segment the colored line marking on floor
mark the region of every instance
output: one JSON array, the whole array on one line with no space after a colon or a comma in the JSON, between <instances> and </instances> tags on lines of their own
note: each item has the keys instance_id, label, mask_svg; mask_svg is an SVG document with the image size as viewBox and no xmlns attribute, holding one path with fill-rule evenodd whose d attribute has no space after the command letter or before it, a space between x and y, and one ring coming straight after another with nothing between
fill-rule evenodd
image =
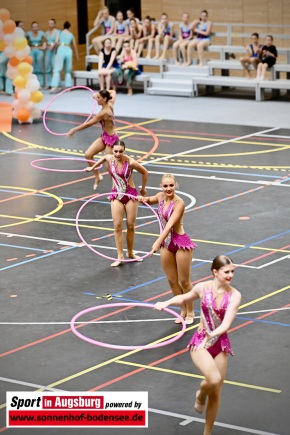
<instances>
[{"instance_id":1,"label":"colored line marking on floor","mask_svg":"<svg viewBox=\"0 0 290 435\"><path fill-rule=\"evenodd\" d=\"M190 373L186 372L162 368L160 367L150 366L142 364L130 362L121 360L118 360L114 363L122 364L130 366L142 368L157 371L182 376L195 378L200 379L204 379L204 376ZM282 392L282 390L281 390L265 387L249 384L232 381L226 380L224 380L224 384L226 384L247 388L264 391L278 394Z\"/></svg>"},{"instance_id":2,"label":"colored line marking on floor","mask_svg":"<svg viewBox=\"0 0 290 435\"><path fill-rule=\"evenodd\" d=\"M3 377L0 377L0 382L4 382L14 384L21 385L33 388L42 388L43 390L52 391L64 391L58 389L45 386L44 386L37 384L26 382L21 381Z\"/></svg>"},{"instance_id":3,"label":"colored line marking on floor","mask_svg":"<svg viewBox=\"0 0 290 435\"><path fill-rule=\"evenodd\" d=\"M209 240L195 239L191 239L194 241L200 243L204 243L209 244L226 246L244 248L247 246L249 250L250 249L278 252L286 253L290 253L290 250L285 250L273 248L269 247L269 248L257 246L250 246L244 245L225 242L221 242ZM14 237L25 238L35 240L39 240L43 241L54 242L58 244L62 244L74 246L80 246L79 242L74 242L56 239L47 238L32 236L24 234L8 233L4 232L0 232L0 236L1 235L8 237ZM205 263L209 263L213 260L208 260L193 258L193 262L198 261L202 261ZM149 235L156 237L159 235L151 233ZM159 255L157 252L153 255ZM97 247L100 245L92 245ZM117 249L112 247L109 249ZM136 251L141 253L144 251ZM239 266L241 267L244 265L240 264Z\"/></svg>"},{"instance_id":4,"label":"colored line marking on floor","mask_svg":"<svg viewBox=\"0 0 290 435\"><path fill-rule=\"evenodd\" d=\"M156 409L150 408L148 408L148 411L151 412L172 417L178 418L184 420L178 424L184 426L185 426L193 422L205 423L204 419L191 416L177 413L174 413L166 411L161 411ZM214 426L227 428L228 429L236 430L241 432L244 433L244 432L256 435L280 435L263 431L229 424L217 422L216 423L215 421Z\"/></svg>"}]
</instances>

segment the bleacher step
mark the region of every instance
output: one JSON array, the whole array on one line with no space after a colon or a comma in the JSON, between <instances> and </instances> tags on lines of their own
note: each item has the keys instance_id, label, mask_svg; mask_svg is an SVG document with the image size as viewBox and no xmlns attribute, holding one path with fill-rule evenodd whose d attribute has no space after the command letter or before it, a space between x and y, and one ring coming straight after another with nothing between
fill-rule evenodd
<instances>
[{"instance_id":1,"label":"bleacher step","mask_svg":"<svg viewBox=\"0 0 290 435\"><path fill-rule=\"evenodd\" d=\"M184 74L188 75L188 74L200 76L208 76L209 74L209 67L207 66L202 67L196 66L190 66L186 67L175 65L168 64L166 68L167 68L167 73L178 74Z\"/></svg>"},{"instance_id":2,"label":"bleacher step","mask_svg":"<svg viewBox=\"0 0 290 435\"><path fill-rule=\"evenodd\" d=\"M180 89L188 90L192 90L193 86L193 81L191 80L182 80L182 81L178 79L167 79L165 78L161 79L157 79L155 78L150 80L150 84L154 87L155 86L161 88L165 88L177 90Z\"/></svg>"},{"instance_id":3,"label":"bleacher step","mask_svg":"<svg viewBox=\"0 0 290 435\"><path fill-rule=\"evenodd\" d=\"M193 96L193 90L185 89L174 89L171 87L159 87L155 86L153 87L149 87L147 91L148 94L153 95L178 96L191 97Z\"/></svg>"}]
</instances>

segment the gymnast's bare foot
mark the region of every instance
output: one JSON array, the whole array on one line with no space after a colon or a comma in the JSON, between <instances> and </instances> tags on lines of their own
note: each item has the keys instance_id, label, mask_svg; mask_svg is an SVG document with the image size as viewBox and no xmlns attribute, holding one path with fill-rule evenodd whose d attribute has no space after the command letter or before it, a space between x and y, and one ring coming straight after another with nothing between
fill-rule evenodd
<instances>
[{"instance_id":1,"label":"gymnast's bare foot","mask_svg":"<svg viewBox=\"0 0 290 435\"><path fill-rule=\"evenodd\" d=\"M101 175L99 175L98 179L97 177L94 184L93 189L96 190L99 184L103 179L103 176Z\"/></svg>"},{"instance_id":2,"label":"gymnast's bare foot","mask_svg":"<svg viewBox=\"0 0 290 435\"><path fill-rule=\"evenodd\" d=\"M142 262L143 260L143 259L135 255L133 251L132 253L127 253L127 257L131 259L133 259L138 262Z\"/></svg>"},{"instance_id":3,"label":"gymnast's bare foot","mask_svg":"<svg viewBox=\"0 0 290 435\"><path fill-rule=\"evenodd\" d=\"M199 398L200 394L200 390L199 389L196 393L196 400L194 405L194 409L200 414L204 413L203 412L203 411L205 404L200 401Z\"/></svg>"},{"instance_id":4,"label":"gymnast's bare foot","mask_svg":"<svg viewBox=\"0 0 290 435\"><path fill-rule=\"evenodd\" d=\"M121 259L119 259L112 263L111 266L112 267L117 267L121 265L122 263L123 258Z\"/></svg>"}]
</instances>

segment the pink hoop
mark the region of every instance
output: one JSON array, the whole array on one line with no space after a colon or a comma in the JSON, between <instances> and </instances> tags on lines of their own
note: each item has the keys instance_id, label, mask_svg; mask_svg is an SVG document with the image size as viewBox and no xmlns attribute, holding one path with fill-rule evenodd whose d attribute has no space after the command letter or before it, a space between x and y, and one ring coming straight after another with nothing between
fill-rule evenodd
<instances>
[{"instance_id":1,"label":"pink hoop","mask_svg":"<svg viewBox=\"0 0 290 435\"><path fill-rule=\"evenodd\" d=\"M91 251L100 256L106 259L112 260L115 261L119 259L111 257L110 257L100 253L100 252L96 250L86 242L81 233L79 227L79 219L81 212L86 205L97 198L103 197L106 196L108 197L111 193L112 192L108 193L104 193L99 195L96 195L91 198L84 203L80 208L76 216L76 229L79 236L82 241L86 247L88 247ZM160 229L160 233L162 231L162 227L161 222L157 213L156 212L148 203L144 202L145 205L153 212L156 217L159 224ZM123 260L118 260L121 262L136 262L136 259L121 259ZM138 256L138 259L144 259L150 256L152 252L152 251L139 258ZM131 198L136 198L136 196L129 194L126 193L125 195Z\"/></svg>"},{"instance_id":2,"label":"pink hoop","mask_svg":"<svg viewBox=\"0 0 290 435\"><path fill-rule=\"evenodd\" d=\"M47 127L46 122L46 114L49 108L54 101L61 95L71 90L79 88L85 89L89 90L94 95L94 91L90 88L86 86L73 86L62 91L58 94L52 98L46 107L43 116L43 124L46 130L51 134L57 136L64 136L68 133L57 133L53 132ZM86 119L82 125L87 123L91 117L92 116L97 104L95 100L94 101L94 102L92 110L90 114L87 119Z\"/></svg>"},{"instance_id":3,"label":"pink hoop","mask_svg":"<svg viewBox=\"0 0 290 435\"><path fill-rule=\"evenodd\" d=\"M154 305L145 303L115 303L113 304L107 304L89 308L82 311L76 314L71 321L70 326L73 333L81 339L91 344L112 349L130 350L143 349L152 349L168 345L176 341L182 337L186 329L186 324L182 316L174 311L168 308L164 308L163 310L171 314L177 318L181 321L182 327L181 331L174 337L163 342L150 345L131 346L127 346L115 345L107 343L97 341L85 336L77 331L74 325L78 318L87 313L98 310L104 308L112 307L129 306L135 306L150 307L154 308Z\"/></svg>"},{"instance_id":4,"label":"pink hoop","mask_svg":"<svg viewBox=\"0 0 290 435\"><path fill-rule=\"evenodd\" d=\"M90 162L95 163L95 161L93 160L89 160L84 158L64 157L61 158L59 157L55 158L46 158L33 160L30 164L31 164L31 166L37 169L43 170L51 172L84 172L86 168L82 169L74 170L52 169L39 166L38 166L34 163L39 162L45 161L60 160L69 160L86 162ZM94 169L97 170L99 169L103 166L101 165Z\"/></svg>"}]
</instances>

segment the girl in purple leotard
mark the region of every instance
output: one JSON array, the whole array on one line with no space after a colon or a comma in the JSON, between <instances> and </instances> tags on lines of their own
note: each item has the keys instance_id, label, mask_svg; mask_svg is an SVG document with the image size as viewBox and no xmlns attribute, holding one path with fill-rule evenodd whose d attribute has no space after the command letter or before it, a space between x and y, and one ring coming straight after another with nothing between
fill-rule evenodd
<instances>
[{"instance_id":1,"label":"girl in purple leotard","mask_svg":"<svg viewBox=\"0 0 290 435\"><path fill-rule=\"evenodd\" d=\"M114 115L113 109L116 97L116 91L101 90L92 96L102 108L100 112L96 115L88 122L77 127L72 128L67 134L67 137L71 138L75 132L85 129L97 123L100 123L102 128L102 133L100 137L92 143L85 153L86 159L93 160L94 156L104 150L106 154L112 154L112 149L113 145L119 138L115 130ZM95 178L94 191L103 177L99 173L98 171L94 171ZM94 166L93 161L89 165Z\"/></svg>"},{"instance_id":2,"label":"girl in purple leotard","mask_svg":"<svg viewBox=\"0 0 290 435\"><path fill-rule=\"evenodd\" d=\"M170 174L165 174L162 178L161 182L162 192L156 194L155 196L143 198L138 197L139 201L146 202L149 204L159 204L158 208L158 212L162 225L163 231L155 242L152 247L152 251L155 252L160 248L160 255L162 266L167 277L169 284L174 295L178 295L187 293L193 288L190 279L190 269L192 258L192 254L196 246L185 232L183 226L183 217L185 206L183 201L175 192L177 185L175 177ZM191 302L181 305L181 315L187 324L192 324L194 320L193 303ZM175 323L180 323L180 319L176 319Z\"/></svg>"},{"instance_id":3,"label":"girl in purple leotard","mask_svg":"<svg viewBox=\"0 0 290 435\"><path fill-rule=\"evenodd\" d=\"M135 225L138 208L138 204L137 197L138 193L133 181L132 173L134 169L142 175L142 186L140 190L141 195L146 195L146 187L148 171L136 161L125 154L125 145L123 141L117 141L113 146L113 155L106 155L92 166L86 169L88 172L93 170L100 164L105 163L108 171L112 178L113 183L113 187L109 198L111 202L111 207L115 238L118 255L118 260L110 265L115 267L120 265L123 258L123 222L124 212L126 213L127 229L127 257L141 261L133 252L134 247ZM127 194L136 196L136 199L129 196Z\"/></svg>"},{"instance_id":4,"label":"girl in purple leotard","mask_svg":"<svg viewBox=\"0 0 290 435\"><path fill-rule=\"evenodd\" d=\"M205 282L201 282L194 286L192 290L186 294L177 296L164 302L158 302L155 306L156 309L161 310L171 305L180 305L200 298L201 302L201 319L199 327L190 341L188 345L193 363L200 371L206 379L201 382L200 387L196 394L194 407L197 412L201 414L206 404L206 417L203 435L210 435L218 411L222 386L225 378L227 366L228 355L233 354L227 332L234 320L240 304L241 298L241 293L230 285L234 272L234 266L230 258L220 255L214 258L211 269L214 277L213 279Z\"/></svg>"}]
</instances>

